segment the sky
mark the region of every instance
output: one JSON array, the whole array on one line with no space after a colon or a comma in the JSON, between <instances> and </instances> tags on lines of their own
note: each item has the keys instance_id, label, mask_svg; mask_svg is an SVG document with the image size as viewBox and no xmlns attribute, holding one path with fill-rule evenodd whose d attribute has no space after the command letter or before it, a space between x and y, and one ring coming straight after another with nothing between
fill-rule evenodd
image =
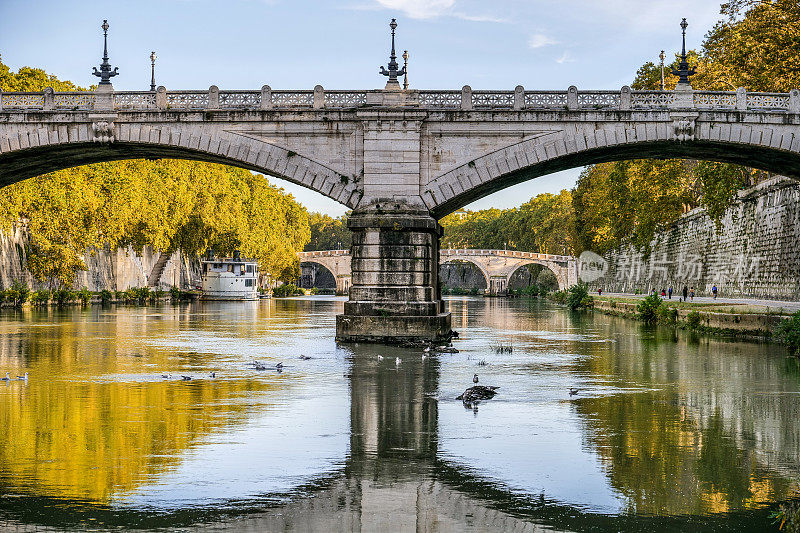
<instances>
[{"instance_id":1,"label":"sky","mask_svg":"<svg viewBox=\"0 0 800 533\"><path fill-rule=\"evenodd\" d=\"M670 55L680 51L680 19L688 18L687 47L698 48L705 34L719 18L719 0L217 0L102 0L0 0L0 56L14 71L21 66L41 67L63 79L87 86L98 80L90 74L102 57L102 18L109 21L109 57L121 74L112 79L116 90L149 90L151 50L156 52L156 83L171 89L206 89L212 84L224 89L258 89L266 83L274 89L311 89L318 83L329 89L381 89L386 81L377 71L388 62L390 18L397 18L397 51L409 50L409 83L415 89L460 89L464 84L476 89L512 90L518 84L530 90L565 89L571 85L590 90L613 90L631 83L637 69L647 61L656 62L662 48ZM581 169L572 169L511 187L466 206L471 209L516 207L541 192L554 192L573 187ZM347 208L303 187L270 178L295 196L306 208L339 216Z\"/></svg>"}]
</instances>

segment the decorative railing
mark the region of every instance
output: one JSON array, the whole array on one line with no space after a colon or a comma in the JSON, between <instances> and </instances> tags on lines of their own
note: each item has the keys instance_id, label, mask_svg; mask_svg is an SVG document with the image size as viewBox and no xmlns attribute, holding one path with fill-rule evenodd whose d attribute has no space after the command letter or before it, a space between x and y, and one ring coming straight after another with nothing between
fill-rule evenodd
<instances>
[{"instance_id":1,"label":"decorative railing","mask_svg":"<svg viewBox=\"0 0 800 533\"><path fill-rule=\"evenodd\" d=\"M61 110L145 111L150 110L222 110L311 109L344 109L371 106L393 106L440 110L480 111L491 110L552 110L559 111L692 109L703 110L770 111L800 113L800 92L782 93L747 93L743 88L733 92L713 91L634 91L627 87L617 91L580 91L573 86L566 91L525 91L521 86L512 91L474 91L466 85L461 91L367 91L325 90L320 86L303 91L271 90L268 85L257 91L235 90L221 91L213 85L208 91L168 91L161 86L158 91L74 92L55 92L50 89L37 92L0 92L0 111Z\"/></svg>"},{"instance_id":2,"label":"decorative railing","mask_svg":"<svg viewBox=\"0 0 800 533\"><path fill-rule=\"evenodd\" d=\"M566 262L576 259L571 256L546 254L531 252L508 250L478 249L440 249L440 256L446 257L465 256L489 256L516 258L560 262ZM297 255L301 260L336 256L350 256L349 250L323 250L319 251L298 252Z\"/></svg>"},{"instance_id":3,"label":"decorative railing","mask_svg":"<svg viewBox=\"0 0 800 533\"><path fill-rule=\"evenodd\" d=\"M256 108L260 107L261 99L261 91L239 91L219 91L219 108L224 109L233 109L240 108L244 109L251 108Z\"/></svg>"},{"instance_id":4,"label":"decorative railing","mask_svg":"<svg viewBox=\"0 0 800 533\"><path fill-rule=\"evenodd\" d=\"M699 108L704 108L708 107L715 108L736 108L737 102L737 94L732 92L710 91L698 91L693 94L694 105Z\"/></svg>"},{"instance_id":5,"label":"decorative railing","mask_svg":"<svg viewBox=\"0 0 800 533\"><path fill-rule=\"evenodd\" d=\"M332 91L324 91L324 107L335 108L348 108L365 106L367 103L367 91L345 91L336 90Z\"/></svg>"},{"instance_id":6,"label":"decorative railing","mask_svg":"<svg viewBox=\"0 0 800 533\"><path fill-rule=\"evenodd\" d=\"M666 108L673 104L674 100L674 92L669 91L631 91L631 97L630 104L632 108Z\"/></svg>"},{"instance_id":7,"label":"decorative railing","mask_svg":"<svg viewBox=\"0 0 800 533\"><path fill-rule=\"evenodd\" d=\"M529 91L524 93L524 107L529 108L565 108L567 104L567 91L543 91L533 92Z\"/></svg>"},{"instance_id":8,"label":"decorative railing","mask_svg":"<svg viewBox=\"0 0 800 533\"><path fill-rule=\"evenodd\" d=\"M419 91L419 103L421 107L443 109L447 109L451 108L456 109L460 108L462 104L462 91Z\"/></svg>"},{"instance_id":9,"label":"decorative railing","mask_svg":"<svg viewBox=\"0 0 800 533\"><path fill-rule=\"evenodd\" d=\"M156 92L119 92L114 94L114 105L116 109L124 110L147 109L152 109L156 108Z\"/></svg>"}]
</instances>

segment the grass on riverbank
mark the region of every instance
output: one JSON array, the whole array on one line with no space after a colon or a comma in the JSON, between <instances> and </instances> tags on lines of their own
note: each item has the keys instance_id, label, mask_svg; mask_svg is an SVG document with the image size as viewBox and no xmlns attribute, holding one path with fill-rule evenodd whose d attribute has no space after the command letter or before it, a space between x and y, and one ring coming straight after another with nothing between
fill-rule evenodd
<instances>
[{"instance_id":1,"label":"grass on riverbank","mask_svg":"<svg viewBox=\"0 0 800 533\"><path fill-rule=\"evenodd\" d=\"M791 313L782 308L775 308L768 306L743 303L696 302L684 302L673 299L662 298L663 305L679 309L699 309L703 311L710 312L737 314L747 314L780 315L787 316ZM643 301L644 298L611 296L598 296L596 295L592 297L597 301L612 302L619 302L637 305Z\"/></svg>"}]
</instances>

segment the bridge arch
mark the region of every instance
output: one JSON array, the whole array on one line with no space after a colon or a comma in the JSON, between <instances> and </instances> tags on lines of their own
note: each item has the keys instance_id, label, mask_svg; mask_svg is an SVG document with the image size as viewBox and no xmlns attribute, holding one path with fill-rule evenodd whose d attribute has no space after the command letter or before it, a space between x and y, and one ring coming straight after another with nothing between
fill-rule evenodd
<instances>
[{"instance_id":1,"label":"bridge arch","mask_svg":"<svg viewBox=\"0 0 800 533\"><path fill-rule=\"evenodd\" d=\"M631 124L622 122L595 129L583 126L550 133L509 146L475 158L432 179L423 190L423 200L437 219L474 201L505 188L545 175L586 165L623 160L684 158L717 161L744 165L800 179L800 134L793 131L798 127L784 128L785 115L778 124L738 123L728 117L719 122L695 122L694 117L683 120Z\"/></svg>"},{"instance_id":2,"label":"bridge arch","mask_svg":"<svg viewBox=\"0 0 800 533\"><path fill-rule=\"evenodd\" d=\"M50 125L46 128L20 125L4 128L0 126L0 187L50 172L87 164L130 159L162 158L183 159L231 165L289 181L317 192L351 208L355 208L361 195L353 180L331 168L300 154L253 137L217 129L207 128L203 124L179 123L163 126L95 122L64 125Z\"/></svg>"},{"instance_id":3,"label":"bridge arch","mask_svg":"<svg viewBox=\"0 0 800 533\"><path fill-rule=\"evenodd\" d=\"M449 263L468 263L474 266L483 276L485 284L485 287L488 291L491 287L491 279L489 274L484 265L482 265L477 259L460 256L450 256L440 255L440 266Z\"/></svg>"},{"instance_id":4,"label":"bridge arch","mask_svg":"<svg viewBox=\"0 0 800 533\"><path fill-rule=\"evenodd\" d=\"M557 282L558 290L562 290L566 289L573 284L569 276L569 271L561 267L557 266L554 262L541 260L532 259L522 261L510 268L505 275L505 286L507 290L510 286L511 278L517 271L526 266L531 265L539 265L551 272L554 276Z\"/></svg>"}]
</instances>

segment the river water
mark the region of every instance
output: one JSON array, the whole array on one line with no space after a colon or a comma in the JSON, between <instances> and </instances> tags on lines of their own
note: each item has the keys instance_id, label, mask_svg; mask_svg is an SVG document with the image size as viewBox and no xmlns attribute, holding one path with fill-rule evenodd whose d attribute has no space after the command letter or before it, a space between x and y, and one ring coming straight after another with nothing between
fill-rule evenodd
<instances>
[{"instance_id":1,"label":"river water","mask_svg":"<svg viewBox=\"0 0 800 533\"><path fill-rule=\"evenodd\" d=\"M776 531L769 515L776 503L800 495L800 366L780 346L697 336L681 330L648 328L632 321L595 314L575 314L540 300L449 298L459 353L424 356L422 350L334 343L335 315L343 310L343 298L315 297L243 303L204 303L176 306L7 311L0 314L0 375L29 373L29 381L0 382L0 530L97 530L129 528L189 531L211 528L242 531ZM500 386L496 398L469 409L456 399L478 373L481 384ZM499 345L514 347L512 353L495 353ZM268 370L255 370L252 361L261 361Z\"/></svg>"}]
</instances>

